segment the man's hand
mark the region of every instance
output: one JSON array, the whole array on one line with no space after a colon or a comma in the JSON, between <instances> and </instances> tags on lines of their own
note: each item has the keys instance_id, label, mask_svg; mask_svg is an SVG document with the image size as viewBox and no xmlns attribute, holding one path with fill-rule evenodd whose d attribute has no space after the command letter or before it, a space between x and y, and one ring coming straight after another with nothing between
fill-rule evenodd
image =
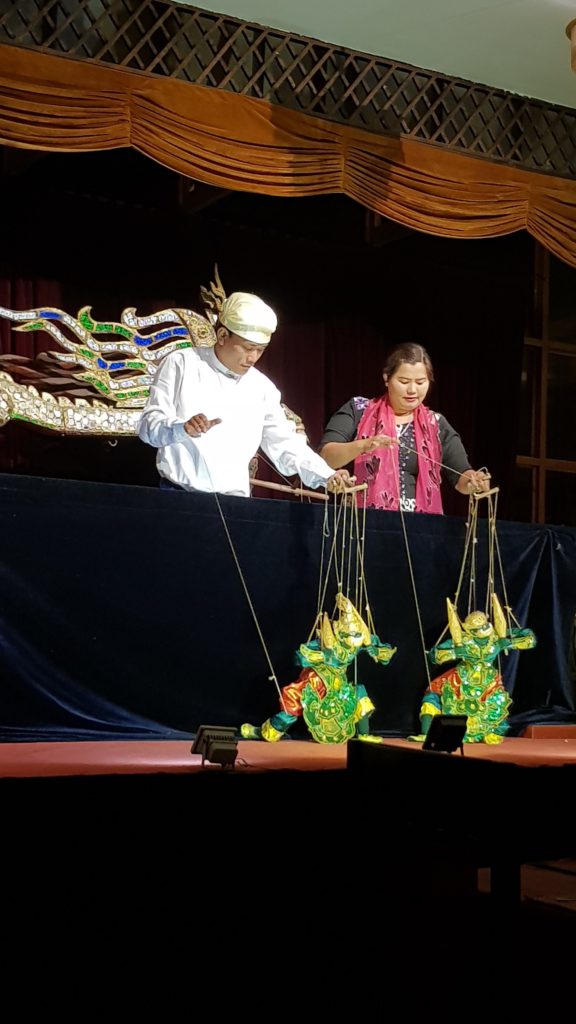
<instances>
[{"instance_id":1,"label":"man's hand","mask_svg":"<svg viewBox=\"0 0 576 1024\"><path fill-rule=\"evenodd\" d=\"M340 493L347 488L354 486L356 479L354 476L350 476L347 470L341 469L333 474L327 481L327 489L333 493Z\"/></svg>"},{"instance_id":2,"label":"man's hand","mask_svg":"<svg viewBox=\"0 0 576 1024\"><path fill-rule=\"evenodd\" d=\"M196 414L184 423L184 428L187 434L192 437L197 437L206 432L216 425L220 424L222 420L218 418L210 420L203 414Z\"/></svg>"},{"instance_id":3,"label":"man's hand","mask_svg":"<svg viewBox=\"0 0 576 1024\"><path fill-rule=\"evenodd\" d=\"M490 490L490 482L491 478L489 474L483 470L476 471L471 469L464 472L460 477L456 485L456 489L463 494L468 494L476 492L484 492Z\"/></svg>"},{"instance_id":4,"label":"man's hand","mask_svg":"<svg viewBox=\"0 0 576 1024\"><path fill-rule=\"evenodd\" d=\"M397 438L386 435L377 435L370 437L361 440L362 454L367 454L382 448L388 448L398 444Z\"/></svg>"}]
</instances>

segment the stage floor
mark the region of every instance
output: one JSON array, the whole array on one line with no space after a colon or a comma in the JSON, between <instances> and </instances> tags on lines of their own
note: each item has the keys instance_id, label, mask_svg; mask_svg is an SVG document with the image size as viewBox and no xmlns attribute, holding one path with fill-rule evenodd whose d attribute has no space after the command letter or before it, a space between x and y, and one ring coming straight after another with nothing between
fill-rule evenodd
<instances>
[{"instance_id":1,"label":"stage floor","mask_svg":"<svg viewBox=\"0 0 576 1024\"><path fill-rule=\"evenodd\" d=\"M221 770L219 766L203 766L200 756L191 754L192 739L165 741L106 741L23 743L0 743L0 778L157 773L192 773L204 770ZM239 740L235 772L260 772L285 770L317 771L346 769L347 745L322 745L309 741L285 740L275 744ZM464 745L464 757L510 762L525 766L576 764L576 735L556 738L511 738L496 746ZM386 745L416 750L421 746L404 739L385 739ZM452 755L437 755L459 757L459 752Z\"/></svg>"},{"instance_id":2,"label":"stage floor","mask_svg":"<svg viewBox=\"0 0 576 1024\"><path fill-rule=\"evenodd\" d=\"M191 754L192 737L188 740L158 741L28 742L0 744L0 779L20 779L97 776L187 775L205 772L222 773L220 766L207 764L203 769L201 757ZM346 768L347 745L323 746L310 741L286 740L276 744L239 740L234 774L282 771L341 771ZM464 757L513 763L527 767L576 765L576 737L573 730L558 729L553 739L546 730L531 730L532 737L508 738L499 746L464 746ZM576 912L576 859L522 863L520 884L522 901L547 906L559 912ZM490 870L482 868L478 872L478 891L490 891ZM420 746L407 740L387 738L386 745L409 749L417 753ZM439 754L434 756L460 758L460 753L451 755Z\"/></svg>"}]
</instances>

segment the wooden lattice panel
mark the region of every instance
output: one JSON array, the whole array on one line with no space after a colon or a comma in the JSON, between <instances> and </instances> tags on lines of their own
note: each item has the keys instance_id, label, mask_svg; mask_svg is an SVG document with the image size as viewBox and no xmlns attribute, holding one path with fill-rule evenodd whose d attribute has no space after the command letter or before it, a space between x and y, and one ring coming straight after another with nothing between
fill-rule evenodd
<instances>
[{"instance_id":1,"label":"wooden lattice panel","mask_svg":"<svg viewBox=\"0 0 576 1024\"><path fill-rule=\"evenodd\" d=\"M0 42L100 62L226 90L381 134L410 138L457 152L566 177L576 176L576 111L373 56L163 0L2 0L0 19Z\"/></svg>"}]
</instances>

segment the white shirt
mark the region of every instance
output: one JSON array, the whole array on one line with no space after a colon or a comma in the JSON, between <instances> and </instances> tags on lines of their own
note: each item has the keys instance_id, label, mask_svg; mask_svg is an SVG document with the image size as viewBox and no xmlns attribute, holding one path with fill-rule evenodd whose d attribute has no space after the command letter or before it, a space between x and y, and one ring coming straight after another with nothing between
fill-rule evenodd
<instances>
[{"instance_id":1,"label":"white shirt","mask_svg":"<svg viewBox=\"0 0 576 1024\"><path fill-rule=\"evenodd\" d=\"M212 348L190 348L167 355L160 365L139 425L139 435L142 441L159 449L156 462L159 475L186 489L250 496L249 463L260 446L282 475L289 476L298 474L306 485L315 488L324 485L334 472L324 460L310 448L282 409L280 392L266 376L253 366L242 376L233 373L220 362ZM210 419L220 418L222 422L198 437L189 437L183 423L200 412Z\"/></svg>"}]
</instances>

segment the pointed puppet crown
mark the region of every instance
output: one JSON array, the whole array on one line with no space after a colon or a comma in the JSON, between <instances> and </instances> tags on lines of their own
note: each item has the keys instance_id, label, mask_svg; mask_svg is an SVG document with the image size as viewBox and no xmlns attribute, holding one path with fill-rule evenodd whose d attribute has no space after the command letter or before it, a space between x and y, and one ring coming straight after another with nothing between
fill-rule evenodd
<instances>
[{"instance_id":1,"label":"pointed puppet crown","mask_svg":"<svg viewBox=\"0 0 576 1024\"><path fill-rule=\"evenodd\" d=\"M328 614L324 611L320 629L320 642L322 648L330 650L334 648L336 644L336 640Z\"/></svg>"},{"instance_id":2,"label":"pointed puppet crown","mask_svg":"<svg viewBox=\"0 0 576 1024\"><path fill-rule=\"evenodd\" d=\"M507 628L506 618L497 595L492 594L492 606L494 627L484 612L476 611L470 612L462 624L457 612L451 601L447 599L448 620L451 635L455 645L460 645L462 641L462 632L472 633L481 636L489 635L493 628L497 636L502 638L506 636Z\"/></svg>"},{"instance_id":3,"label":"pointed puppet crown","mask_svg":"<svg viewBox=\"0 0 576 1024\"><path fill-rule=\"evenodd\" d=\"M337 632L342 631L349 633L355 632L360 634L362 639L362 644L368 646L371 642L371 635L368 627L351 601L341 593L336 594L336 604L339 611L339 616L338 620L335 624Z\"/></svg>"}]
</instances>

